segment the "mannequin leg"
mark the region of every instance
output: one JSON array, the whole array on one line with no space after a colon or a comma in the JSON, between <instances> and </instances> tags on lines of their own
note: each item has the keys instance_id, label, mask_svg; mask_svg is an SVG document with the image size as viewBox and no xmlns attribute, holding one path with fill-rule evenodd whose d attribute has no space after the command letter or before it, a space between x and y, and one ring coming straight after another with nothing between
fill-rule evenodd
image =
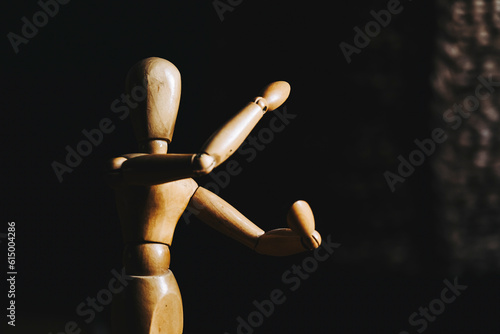
<instances>
[{"instance_id":1,"label":"mannequin leg","mask_svg":"<svg viewBox=\"0 0 500 334\"><path fill-rule=\"evenodd\" d=\"M165 274L153 276L129 276L133 278L123 292L117 295L113 301L112 320L112 334L181 334L183 329L183 313L182 302L179 288L172 272L169 269Z\"/></svg>"}]
</instances>

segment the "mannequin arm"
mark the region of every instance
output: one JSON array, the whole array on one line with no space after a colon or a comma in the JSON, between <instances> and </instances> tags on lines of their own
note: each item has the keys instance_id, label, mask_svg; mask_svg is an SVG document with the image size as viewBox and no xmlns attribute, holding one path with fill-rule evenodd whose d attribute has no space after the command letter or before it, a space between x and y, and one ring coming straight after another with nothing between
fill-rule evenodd
<instances>
[{"instance_id":1,"label":"mannequin arm","mask_svg":"<svg viewBox=\"0 0 500 334\"><path fill-rule=\"evenodd\" d=\"M280 256L291 255L319 247L321 242L321 238L318 232L314 230L314 219L307 203L303 201L296 202L289 211L288 218L289 226L293 229L287 228L276 229L266 233L220 197L206 189L199 187L193 196L188 206L198 218L213 228L254 250L259 253L269 255Z\"/></svg>"},{"instance_id":2,"label":"mannequin arm","mask_svg":"<svg viewBox=\"0 0 500 334\"><path fill-rule=\"evenodd\" d=\"M207 141L200 151L212 157L215 161L215 167L219 165L235 152L237 148L241 145L262 117L267 111L271 111L277 108L288 98L290 91L290 85L284 81L277 81L266 86L261 93L262 97L256 97L253 102L248 103L244 108L214 133Z\"/></svg>"},{"instance_id":3,"label":"mannequin arm","mask_svg":"<svg viewBox=\"0 0 500 334\"><path fill-rule=\"evenodd\" d=\"M214 167L214 160L206 154L145 154L124 161L121 166L121 174L125 183L136 185L151 185L160 184L186 178L196 177L208 174Z\"/></svg>"},{"instance_id":4,"label":"mannequin arm","mask_svg":"<svg viewBox=\"0 0 500 334\"><path fill-rule=\"evenodd\" d=\"M202 147L199 154L148 154L132 157L128 159L122 158L121 164L117 161L124 181L129 184L140 185L151 185L169 182L184 178L188 178L206 175L232 155L243 142L267 110L273 110L279 107L288 97L290 90L289 84L283 81L277 81L266 86L262 92L263 97L258 97L248 104L213 134Z\"/></svg>"}]
</instances>

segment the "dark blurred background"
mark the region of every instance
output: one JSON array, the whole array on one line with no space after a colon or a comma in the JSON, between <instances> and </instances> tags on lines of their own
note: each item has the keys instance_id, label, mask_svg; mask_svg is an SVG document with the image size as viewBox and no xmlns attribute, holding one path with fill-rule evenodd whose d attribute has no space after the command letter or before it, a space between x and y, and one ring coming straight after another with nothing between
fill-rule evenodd
<instances>
[{"instance_id":1,"label":"dark blurred background","mask_svg":"<svg viewBox=\"0 0 500 334\"><path fill-rule=\"evenodd\" d=\"M272 290L281 289L287 300L253 329L239 333L431 333L499 333L499 195L499 91L500 9L495 1L357 1L328 3L295 1L112 1L70 1L43 18L40 4L33 0L2 3L2 65L1 98L2 170L1 233L7 233L7 222L16 221L16 328L6 326L6 316L2 321L9 333L109 333L110 305L104 305L91 321L76 309L108 287L114 271L121 272L121 235L112 193L102 172L107 158L136 151L131 125L112 111L111 104L124 93L124 79L129 67L142 58L156 56L170 60L181 70L183 91L171 152L196 152L212 132L272 80L287 80L293 89L285 105L288 113L296 116L251 159L237 152L233 157L243 170L217 193L265 230L286 226L286 210L296 199L307 199L315 213L316 225L324 239L341 244L327 260L318 264L295 292L281 277L294 266L312 262L308 253L282 258L261 257L192 218L179 221L172 249L172 268L183 295L186 333L238 333L238 317L246 320L257 309L252 301L268 300ZM110 118L114 127L81 163L59 180L51 165L56 161L64 164L68 145L74 149L85 138L81 131L95 129L103 118ZM391 190L385 175L397 175L401 162L418 149L415 140L430 139L435 128L443 128L447 137L414 170ZM491 92L467 118L448 110L476 93L480 76L491 82ZM445 280L468 286L451 304L438 308ZM22 27L35 16L41 27L24 41ZM7 240L1 236L2 274L7 274ZM414 312L433 306L436 317L419 315L408 321ZM269 127L272 114L260 122L252 136ZM461 125L453 129L450 119L461 118ZM209 176L197 181L202 185L214 180ZM8 292L2 275L2 296ZM78 329L64 330L73 321Z\"/></svg>"}]
</instances>

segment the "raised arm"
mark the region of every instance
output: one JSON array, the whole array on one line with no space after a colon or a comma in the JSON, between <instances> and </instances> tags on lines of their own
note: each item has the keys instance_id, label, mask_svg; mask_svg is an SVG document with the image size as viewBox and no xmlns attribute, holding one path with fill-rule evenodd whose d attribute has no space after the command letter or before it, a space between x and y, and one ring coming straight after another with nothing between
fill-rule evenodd
<instances>
[{"instance_id":1,"label":"raised arm","mask_svg":"<svg viewBox=\"0 0 500 334\"><path fill-rule=\"evenodd\" d=\"M290 90L289 84L283 81L278 81L270 84L264 88L261 94L243 108L212 135L197 154L150 154L133 157L124 161L120 167L123 179L129 184L148 185L159 184L185 178L206 175L232 155L243 142L262 117L267 111L276 109L285 101L289 94Z\"/></svg>"},{"instance_id":2,"label":"raised arm","mask_svg":"<svg viewBox=\"0 0 500 334\"><path fill-rule=\"evenodd\" d=\"M317 248L321 243L321 237L319 233L314 230L314 218L311 210L308 204L304 201L297 201L290 209L287 218L288 224L290 228L281 228L265 232L253 223L237 210L224 200L215 194L206 189L199 187L193 196L188 207L198 218L213 228L252 249L259 253L268 255L281 256L294 254Z\"/></svg>"},{"instance_id":3,"label":"raised arm","mask_svg":"<svg viewBox=\"0 0 500 334\"><path fill-rule=\"evenodd\" d=\"M214 167L219 165L232 155L243 142L266 112L277 109L288 98L290 91L290 85L284 81L276 81L266 86L261 92L260 96L256 97L253 101L249 103L214 133L212 135L203 146L200 152L204 153L214 159Z\"/></svg>"}]
</instances>

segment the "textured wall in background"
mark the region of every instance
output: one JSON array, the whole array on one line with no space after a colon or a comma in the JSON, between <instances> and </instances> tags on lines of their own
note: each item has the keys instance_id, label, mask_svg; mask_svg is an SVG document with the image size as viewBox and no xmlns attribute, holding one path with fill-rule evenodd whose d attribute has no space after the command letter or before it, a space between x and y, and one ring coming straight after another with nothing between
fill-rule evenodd
<instances>
[{"instance_id":1,"label":"textured wall in background","mask_svg":"<svg viewBox=\"0 0 500 334\"><path fill-rule=\"evenodd\" d=\"M459 1L439 0L437 4L438 31L436 47L435 72L432 79L435 93L433 109L436 120L435 125L444 128L447 132L448 137L434 156L433 167L436 177L436 188L439 198L439 222L442 234L446 240L451 269L456 272L468 271L482 273L500 270L500 96L500 1L476 0Z\"/></svg>"}]
</instances>

